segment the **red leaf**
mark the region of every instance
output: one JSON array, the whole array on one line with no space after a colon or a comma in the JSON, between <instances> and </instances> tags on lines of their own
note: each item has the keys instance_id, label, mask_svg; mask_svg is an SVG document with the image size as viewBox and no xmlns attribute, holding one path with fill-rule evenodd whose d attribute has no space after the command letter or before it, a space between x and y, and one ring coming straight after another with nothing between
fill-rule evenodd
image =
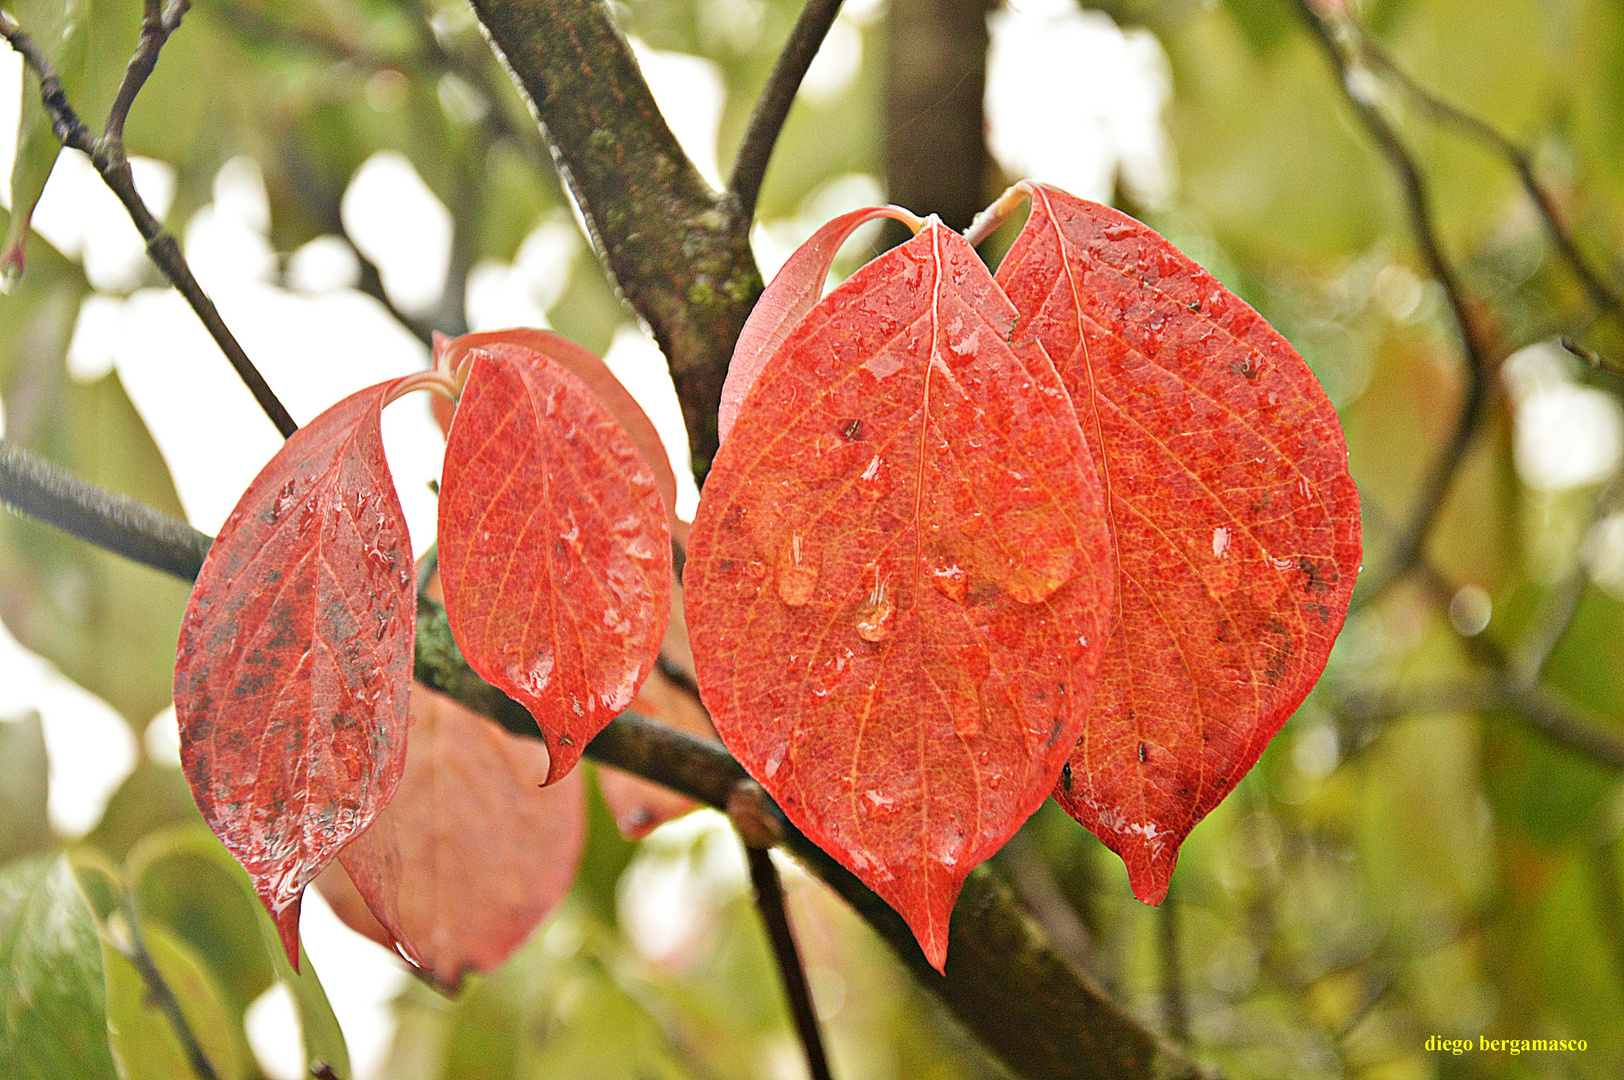
<instances>
[{"instance_id":1,"label":"red leaf","mask_svg":"<svg viewBox=\"0 0 1624 1080\"><path fill-rule=\"evenodd\" d=\"M631 439L582 381L541 353L509 345L498 352L476 349L447 443L439 508L439 556L447 617L460 647L473 670L530 709L551 751L548 784L572 769L586 743L630 701L653 665L666 624L671 584L671 555L666 513L648 465Z\"/></svg>"},{"instance_id":2,"label":"red leaf","mask_svg":"<svg viewBox=\"0 0 1624 1080\"><path fill-rule=\"evenodd\" d=\"M340 852L339 859L364 907L347 904L340 885L334 909L354 928L397 950L447 988L456 989L468 971L487 972L502 962L558 904L572 882L585 838L584 788L578 772L547 789L537 787L547 772L548 754L539 740L516 737L446 697L418 685L412 687L410 740L405 770L396 794L369 828Z\"/></svg>"},{"instance_id":3,"label":"red leaf","mask_svg":"<svg viewBox=\"0 0 1624 1080\"><path fill-rule=\"evenodd\" d=\"M435 342L436 365L447 365L448 371L461 364L476 347L494 355L509 356L522 361L528 353L540 353L565 368L584 383L636 444L652 474L669 516L675 515L676 482L666 450L654 425L631 394L596 353L551 331L523 327L503 330L468 333L452 339L437 334ZM451 420L450 402L437 395L433 398L442 429L448 432Z\"/></svg>"},{"instance_id":4,"label":"red leaf","mask_svg":"<svg viewBox=\"0 0 1624 1080\"><path fill-rule=\"evenodd\" d=\"M918 228L919 218L897 206L884 206L851 211L825 224L792 254L760 295L739 335L723 387L718 414L719 439L726 440L735 422L738 412L763 367L793 329L818 301L838 250L858 227L879 217L889 217Z\"/></svg>"},{"instance_id":5,"label":"red leaf","mask_svg":"<svg viewBox=\"0 0 1624 1080\"><path fill-rule=\"evenodd\" d=\"M1136 896L1148 903L1161 902L1183 838L1237 783L1317 680L1344 619L1360 562L1359 498L1347 471L1345 443L1335 411L1299 355L1257 313L1149 228L1118 212L1045 186L1033 186L1031 217L998 271L998 280L1021 313L1015 337L1040 339L1067 382L1104 485L1117 567L1117 606L1093 710L1055 797L1123 858Z\"/></svg>"},{"instance_id":6,"label":"red leaf","mask_svg":"<svg viewBox=\"0 0 1624 1080\"><path fill-rule=\"evenodd\" d=\"M1046 797L1082 724L1106 627L1112 577L1098 485L1072 405L1042 347L1005 341L1014 313L967 242L933 220L918 236L867 265L813 309L767 363L714 463L693 529L686 576L690 626L704 700L726 745L796 824L904 915L934 967L944 963L950 910L967 873L1004 842Z\"/></svg>"},{"instance_id":7,"label":"red leaf","mask_svg":"<svg viewBox=\"0 0 1624 1080\"><path fill-rule=\"evenodd\" d=\"M197 580L180 632L174 693L181 736L183 765L204 818L246 870L278 927L291 963L297 964L297 915L303 888L388 802L404 765L407 697L415 620L411 549L402 512L388 471L379 429L380 412L395 382L369 387L336 404L290 438L249 486L217 537Z\"/></svg>"}]
</instances>

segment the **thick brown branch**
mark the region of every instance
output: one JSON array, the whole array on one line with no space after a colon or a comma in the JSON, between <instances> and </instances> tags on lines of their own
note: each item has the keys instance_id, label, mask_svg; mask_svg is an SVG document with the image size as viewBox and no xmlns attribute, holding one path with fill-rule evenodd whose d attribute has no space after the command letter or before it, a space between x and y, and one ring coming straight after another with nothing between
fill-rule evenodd
<instances>
[{"instance_id":1,"label":"thick brown branch","mask_svg":"<svg viewBox=\"0 0 1624 1080\"><path fill-rule=\"evenodd\" d=\"M626 300L647 323L668 360L688 431L696 478L703 479L717 446L716 415L731 349L762 284L748 242L748 222L733 197L712 191L680 148L655 103L629 49L601 5L593 0L472 0L476 13L531 101L602 258Z\"/></svg>"}]
</instances>

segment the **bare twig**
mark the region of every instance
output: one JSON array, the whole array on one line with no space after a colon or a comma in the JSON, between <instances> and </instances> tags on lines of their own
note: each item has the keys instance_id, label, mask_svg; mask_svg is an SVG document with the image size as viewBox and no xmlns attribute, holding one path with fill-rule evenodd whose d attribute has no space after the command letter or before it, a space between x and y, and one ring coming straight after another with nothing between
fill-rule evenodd
<instances>
[{"instance_id":1,"label":"bare twig","mask_svg":"<svg viewBox=\"0 0 1624 1080\"><path fill-rule=\"evenodd\" d=\"M759 194L775 145L803 79L839 12L842 0L807 0L777 60L754 110L740 145L728 183L728 189L738 200L740 213L746 222L753 218Z\"/></svg>"},{"instance_id":2,"label":"bare twig","mask_svg":"<svg viewBox=\"0 0 1624 1080\"><path fill-rule=\"evenodd\" d=\"M1410 713L1461 711L1465 712L1508 711L1535 728L1555 743L1588 756L1616 770L1624 771L1624 742L1600 725L1580 717L1541 686L1530 686L1498 673L1491 675L1405 688L1381 695L1343 694L1337 701L1338 710L1358 723L1375 724Z\"/></svg>"},{"instance_id":3,"label":"bare twig","mask_svg":"<svg viewBox=\"0 0 1624 1080\"><path fill-rule=\"evenodd\" d=\"M1624 326L1624 300L1601 276L1579 249L1572 235L1562 223L1553 197L1536 176L1532 156L1486 121L1447 102L1422 86L1391 58L1372 34L1356 21L1349 21L1356 34L1361 55L1390 76L1399 87L1436 120L1454 127L1488 146L1505 159L1516 173L1522 186L1538 212L1551 242L1579 279L1595 306Z\"/></svg>"},{"instance_id":4,"label":"bare twig","mask_svg":"<svg viewBox=\"0 0 1624 1080\"><path fill-rule=\"evenodd\" d=\"M1424 479L1412 509L1382 565L1362 579L1355 604L1369 604L1416 566L1427 538L1475 434L1488 414L1491 363L1458 276L1445 258L1432 215L1427 186L1412 155L1360 82L1366 68L1354 68L1338 39L1338 28L1309 0L1293 0L1307 27L1321 46L1346 99L1399 179L1413 235L1429 272L1443 287L1456 323L1466 362L1467 385L1455 421L1443 448Z\"/></svg>"},{"instance_id":5,"label":"bare twig","mask_svg":"<svg viewBox=\"0 0 1624 1080\"><path fill-rule=\"evenodd\" d=\"M1161 989L1163 1018L1169 1037L1180 1043L1187 1043L1189 1039L1189 1013L1185 992L1179 940L1179 901L1170 894L1157 909L1156 913L1162 985Z\"/></svg>"},{"instance_id":6,"label":"bare twig","mask_svg":"<svg viewBox=\"0 0 1624 1080\"><path fill-rule=\"evenodd\" d=\"M831 1074L802 959L788 919L781 880L769 850L744 842L757 907L762 919L784 986L797 1034L802 1046L811 1080L831 1080Z\"/></svg>"},{"instance_id":7,"label":"bare twig","mask_svg":"<svg viewBox=\"0 0 1624 1080\"><path fill-rule=\"evenodd\" d=\"M47 57L9 16L0 12L0 31L39 79L43 101L62 143L87 155L107 185L121 201L146 244L148 255L188 302L271 421L286 438L298 427L224 322L214 304L195 279L175 239L164 230L138 194L120 136L96 139L73 110ZM148 38L144 19L142 45L118 92L122 100L128 87L131 99L147 75L168 32ZM173 14L175 25L186 9L185 0L173 0L163 17ZM116 103L113 115L121 128L128 104L121 113ZM149 60L137 63L146 51L151 53Z\"/></svg>"},{"instance_id":8,"label":"bare twig","mask_svg":"<svg viewBox=\"0 0 1624 1080\"><path fill-rule=\"evenodd\" d=\"M200 1080L219 1080L219 1076L201 1046L173 991L148 950L135 918L118 912L119 933L114 936L118 950L137 970L143 981L149 1002L163 1014L170 1025L194 1075Z\"/></svg>"},{"instance_id":9,"label":"bare twig","mask_svg":"<svg viewBox=\"0 0 1624 1080\"><path fill-rule=\"evenodd\" d=\"M159 53L190 7L190 0L144 0L144 10L137 51L132 57L117 91L104 128L103 143L116 147L121 156L124 128L128 113L137 95L154 69Z\"/></svg>"},{"instance_id":10,"label":"bare twig","mask_svg":"<svg viewBox=\"0 0 1624 1080\"><path fill-rule=\"evenodd\" d=\"M1531 629L1517 651L1510 668L1511 674L1524 685L1534 685L1539 681L1545 665L1570 626L1591 580L1586 561L1582 556L1571 572L1549 594L1530 625ZM1592 511L1590 524L1592 528L1613 512L1624 497L1624 476L1615 476L1598 497Z\"/></svg>"}]
</instances>

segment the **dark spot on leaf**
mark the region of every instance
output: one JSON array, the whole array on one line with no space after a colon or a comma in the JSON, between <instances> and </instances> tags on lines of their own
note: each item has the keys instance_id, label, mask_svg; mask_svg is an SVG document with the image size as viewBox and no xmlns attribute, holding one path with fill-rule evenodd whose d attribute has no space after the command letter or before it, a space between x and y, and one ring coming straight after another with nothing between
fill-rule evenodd
<instances>
[{"instance_id":1,"label":"dark spot on leaf","mask_svg":"<svg viewBox=\"0 0 1624 1080\"><path fill-rule=\"evenodd\" d=\"M1073 773L1069 762L1063 765L1061 776L1063 788L1068 792L1072 791L1073 781Z\"/></svg>"},{"instance_id":2,"label":"dark spot on leaf","mask_svg":"<svg viewBox=\"0 0 1624 1080\"><path fill-rule=\"evenodd\" d=\"M1143 763L1148 761L1148 752L1146 743L1142 741L1138 743L1137 755L1140 762Z\"/></svg>"},{"instance_id":3,"label":"dark spot on leaf","mask_svg":"<svg viewBox=\"0 0 1624 1080\"><path fill-rule=\"evenodd\" d=\"M860 436L862 429L862 423L860 419L854 419L845 425L842 431L842 435L849 440L857 440Z\"/></svg>"}]
</instances>

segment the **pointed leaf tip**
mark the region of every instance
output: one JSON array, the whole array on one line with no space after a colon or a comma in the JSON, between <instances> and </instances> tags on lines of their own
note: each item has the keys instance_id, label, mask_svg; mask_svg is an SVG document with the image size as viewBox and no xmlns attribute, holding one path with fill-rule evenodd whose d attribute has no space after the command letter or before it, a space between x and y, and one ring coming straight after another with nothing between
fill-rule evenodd
<instances>
[{"instance_id":1,"label":"pointed leaf tip","mask_svg":"<svg viewBox=\"0 0 1624 1080\"><path fill-rule=\"evenodd\" d=\"M859 270L800 320L761 369L715 462L692 530L686 573L689 625L703 698L726 745L802 830L905 916L933 967L945 963L950 913L967 873L1005 842L1046 796L1081 728L1107 628L1113 580L1099 484L1071 402L1042 347L1009 336L1016 314L968 244L938 223Z\"/></svg>"},{"instance_id":2,"label":"pointed leaf tip","mask_svg":"<svg viewBox=\"0 0 1624 1080\"><path fill-rule=\"evenodd\" d=\"M272 914L273 920L277 928L278 937L292 969L297 974L300 969L299 921L302 904L302 888L300 894L279 911L271 910L271 901L265 892L260 892L260 897Z\"/></svg>"},{"instance_id":3,"label":"pointed leaf tip","mask_svg":"<svg viewBox=\"0 0 1624 1080\"><path fill-rule=\"evenodd\" d=\"M249 486L222 528L200 572L180 630L174 689L184 769L203 818L251 877L292 961L297 963L297 921L301 891L386 804L404 767L407 698L415 622L411 545L384 453L378 419L393 382L366 388L329 409L289 439Z\"/></svg>"},{"instance_id":4,"label":"pointed leaf tip","mask_svg":"<svg viewBox=\"0 0 1624 1080\"><path fill-rule=\"evenodd\" d=\"M1336 412L1300 356L1261 316L1151 229L1118 211L1034 183L1031 215L996 277L1020 313L1019 334L1040 339L1067 383L1105 487L1118 580L1117 606L1087 727L1054 794L1063 807L1124 858L1136 896L1152 904L1164 897L1179 847L1193 826L1233 788L1318 679L1347 610L1360 562L1359 505Z\"/></svg>"},{"instance_id":5,"label":"pointed leaf tip","mask_svg":"<svg viewBox=\"0 0 1624 1080\"><path fill-rule=\"evenodd\" d=\"M671 545L666 510L652 471L630 436L580 379L541 352L509 345L501 349L476 349L447 443L439 508L439 558L448 620L467 661L481 676L526 706L540 726L550 754L548 784L570 772L590 738L630 703L655 662L671 604Z\"/></svg>"}]
</instances>

